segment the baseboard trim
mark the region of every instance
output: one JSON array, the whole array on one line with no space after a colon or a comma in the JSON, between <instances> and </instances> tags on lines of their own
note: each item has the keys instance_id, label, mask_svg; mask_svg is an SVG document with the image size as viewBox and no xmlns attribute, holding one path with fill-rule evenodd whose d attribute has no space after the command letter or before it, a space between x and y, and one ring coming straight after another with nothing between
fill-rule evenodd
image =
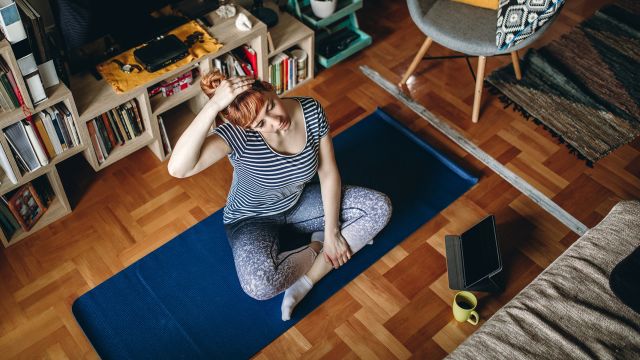
<instances>
[{"instance_id":1,"label":"baseboard trim","mask_svg":"<svg viewBox=\"0 0 640 360\"><path fill-rule=\"evenodd\" d=\"M582 236L589 228L563 209L557 204L522 178L514 173L470 141L457 131L441 120L432 113L402 92L396 85L391 83L385 79L378 73L367 66L360 66L361 71L374 82L399 100L463 149L495 172L513 186L566 226L575 233Z\"/></svg>"}]
</instances>

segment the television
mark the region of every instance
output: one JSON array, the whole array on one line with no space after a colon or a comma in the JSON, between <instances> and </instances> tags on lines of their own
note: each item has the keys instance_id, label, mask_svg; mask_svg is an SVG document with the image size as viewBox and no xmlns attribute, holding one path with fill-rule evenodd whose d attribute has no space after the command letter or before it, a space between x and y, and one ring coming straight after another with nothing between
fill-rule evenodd
<instances>
[{"instance_id":1,"label":"television","mask_svg":"<svg viewBox=\"0 0 640 360\"><path fill-rule=\"evenodd\" d=\"M147 42L187 22L187 17L177 15L172 11L165 11L169 5L174 5L180 1L174 0L112 0L108 1L86 0L49 0L59 37L58 47L63 51L71 74L82 72L88 70L94 71L97 64L120 53Z\"/></svg>"}]
</instances>

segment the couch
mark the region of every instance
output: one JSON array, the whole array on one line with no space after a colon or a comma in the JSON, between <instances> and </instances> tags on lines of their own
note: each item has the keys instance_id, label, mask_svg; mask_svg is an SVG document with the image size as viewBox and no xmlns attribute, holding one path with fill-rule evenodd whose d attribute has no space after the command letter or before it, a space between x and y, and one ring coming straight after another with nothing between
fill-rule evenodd
<instances>
[{"instance_id":1,"label":"couch","mask_svg":"<svg viewBox=\"0 0 640 360\"><path fill-rule=\"evenodd\" d=\"M640 315L628 307L615 296L609 285L609 276L616 265L640 246L640 201L624 201L617 204L601 222L581 237L544 271L449 355L449 359L640 359ZM640 272L637 283L640 287Z\"/></svg>"}]
</instances>

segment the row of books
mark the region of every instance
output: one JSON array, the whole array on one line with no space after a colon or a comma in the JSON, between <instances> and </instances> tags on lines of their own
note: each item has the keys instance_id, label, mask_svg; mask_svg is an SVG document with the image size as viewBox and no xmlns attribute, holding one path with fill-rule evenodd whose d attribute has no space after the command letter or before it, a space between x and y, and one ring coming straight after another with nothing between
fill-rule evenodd
<instances>
[{"instance_id":1,"label":"row of books","mask_svg":"<svg viewBox=\"0 0 640 360\"><path fill-rule=\"evenodd\" d=\"M301 49L296 49L274 55L269 63L269 81L275 88L277 95L292 89L300 82L307 78L307 54Z\"/></svg>"},{"instance_id":2,"label":"row of books","mask_svg":"<svg viewBox=\"0 0 640 360\"><path fill-rule=\"evenodd\" d=\"M63 102L61 102L32 115L26 119L15 123L6 127L3 132L7 140L18 167L23 174L30 172L48 164L50 160L63 152L80 144L80 138L72 114ZM17 183L16 176L11 167L4 152L0 147L0 165L11 181Z\"/></svg>"},{"instance_id":3,"label":"row of books","mask_svg":"<svg viewBox=\"0 0 640 360\"><path fill-rule=\"evenodd\" d=\"M20 107L23 103L22 95L18 87L13 74L4 58L0 57L0 108L4 111L10 111Z\"/></svg>"},{"instance_id":4,"label":"row of books","mask_svg":"<svg viewBox=\"0 0 640 360\"><path fill-rule=\"evenodd\" d=\"M139 136L145 131L144 122L136 99L133 99L108 111L87 122L87 126L98 162L101 164L107 159L109 155L117 146L122 145L131 140Z\"/></svg>"},{"instance_id":5,"label":"row of books","mask_svg":"<svg viewBox=\"0 0 640 360\"><path fill-rule=\"evenodd\" d=\"M228 78L235 76L244 76L257 77L257 54L254 49L247 45L244 45L233 50L232 51L214 59L213 66L219 70L224 75Z\"/></svg>"},{"instance_id":6,"label":"row of books","mask_svg":"<svg viewBox=\"0 0 640 360\"><path fill-rule=\"evenodd\" d=\"M46 176L41 176L33 181L22 186L16 190L10 192L0 197L0 228L7 239L11 239L17 230L29 231L43 215L49 207L55 196L52 188Z\"/></svg>"}]
</instances>

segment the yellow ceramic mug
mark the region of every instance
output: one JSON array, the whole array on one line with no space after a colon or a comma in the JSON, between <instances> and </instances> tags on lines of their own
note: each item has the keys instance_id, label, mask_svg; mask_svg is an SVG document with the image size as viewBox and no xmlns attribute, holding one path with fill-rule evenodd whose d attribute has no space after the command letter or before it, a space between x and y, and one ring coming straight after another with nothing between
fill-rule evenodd
<instances>
[{"instance_id":1,"label":"yellow ceramic mug","mask_svg":"<svg viewBox=\"0 0 640 360\"><path fill-rule=\"evenodd\" d=\"M459 322L463 322L467 321L473 325L477 325L479 320L479 314L475 310L477 303L477 298L470 292L466 291L462 291L457 293L454 297L453 306L453 312L455 319Z\"/></svg>"}]
</instances>

